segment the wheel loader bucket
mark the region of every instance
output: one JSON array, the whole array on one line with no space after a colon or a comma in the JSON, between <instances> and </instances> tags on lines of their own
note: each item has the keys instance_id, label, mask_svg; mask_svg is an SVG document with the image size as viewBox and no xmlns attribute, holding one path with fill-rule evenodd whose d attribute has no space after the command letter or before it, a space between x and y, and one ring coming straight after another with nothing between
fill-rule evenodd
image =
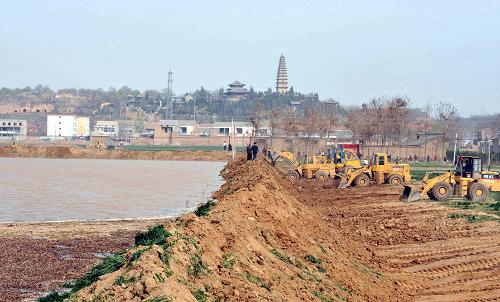
<instances>
[{"instance_id":1,"label":"wheel loader bucket","mask_svg":"<svg viewBox=\"0 0 500 302\"><path fill-rule=\"evenodd\" d=\"M340 179L339 183L338 188L343 189L347 188L348 184L347 178L344 177L340 177Z\"/></svg>"},{"instance_id":2,"label":"wheel loader bucket","mask_svg":"<svg viewBox=\"0 0 500 302\"><path fill-rule=\"evenodd\" d=\"M404 190L401 196L400 197L400 201L404 201L411 202L420 200L420 193L418 188L415 188L411 186L405 186Z\"/></svg>"}]
</instances>

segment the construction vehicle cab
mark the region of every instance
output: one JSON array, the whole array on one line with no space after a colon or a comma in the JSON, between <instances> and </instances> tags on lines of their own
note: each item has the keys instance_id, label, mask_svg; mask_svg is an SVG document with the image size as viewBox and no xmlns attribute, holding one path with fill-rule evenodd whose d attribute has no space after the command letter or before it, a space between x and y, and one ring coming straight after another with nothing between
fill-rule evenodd
<instances>
[{"instance_id":1,"label":"construction vehicle cab","mask_svg":"<svg viewBox=\"0 0 500 302\"><path fill-rule=\"evenodd\" d=\"M422 185L418 188L406 186L400 199L404 201L416 201L422 199L422 196L426 195L432 200L446 200L452 196L464 197L471 201L478 202L482 202L489 196L489 192L500 192L500 175L498 172L482 170L482 159L477 157L467 156L460 156L457 160L454 171L443 172L439 173L434 172L426 173L422 181Z\"/></svg>"},{"instance_id":2,"label":"construction vehicle cab","mask_svg":"<svg viewBox=\"0 0 500 302\"><path fill-rule=\"evenodd\" d=\"M409 164L396 164L389 161L387 154L383 153L375 153L372 157L370 166L355 170L347 175L347 180L339 185L340 188L344 188L350 185L357 186L368 186L372 180L379 184L385 183L398 185L410 182L411 178Z\"/></svg>"}]
</instances>

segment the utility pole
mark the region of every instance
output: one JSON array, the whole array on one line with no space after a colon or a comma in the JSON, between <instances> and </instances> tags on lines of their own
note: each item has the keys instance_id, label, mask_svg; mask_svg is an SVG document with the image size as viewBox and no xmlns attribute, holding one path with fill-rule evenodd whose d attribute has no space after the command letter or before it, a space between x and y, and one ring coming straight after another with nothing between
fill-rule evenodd
<instances>
[{"instance_id":1,"label":"utility pole","mask_svg":"<svg viewBox=\"0 0 500 302\"><path fill-rule=\"evenodd\" d=\"M236 147L235 136L234 121L232 116L231 122L232 134L233 138L233 142L234 146L232 148L232 159L235 159L235 149Z\"/></svg>"},{"instance_id":2,"label":"utility pole","mask_svg":"<svg viewBox=\"0 0 500 302\"><path fill-rule=\"evenodd\" d=\"M491 144L492 140L490 140L492 139L488 140L488 170L491 171Z\"/></svg>"},{"instance_id":3,"label":"utility pole","mask_svg":"<svg viewBox=\"0 0 500 302\"><path fill-rule=\"evenodd\" d=\"M172 119L173 102L172 99L172 90L173 76L173 72L170 70L169 69L168 76L167 95L167 106L168 114L166 114L166 118L171 119Z\"/></svg>"},{"instance_id":4,"label":"utility pole","mask_svg":"<svg viewBox=\"0 0 500 302\"><path fill-rule=\"evenodd\" d=\"M453 157L453 163L455 163L455 161L457 149L458 133L456 133L455 136L454 150Z\"/></svg>"}]
</instances>

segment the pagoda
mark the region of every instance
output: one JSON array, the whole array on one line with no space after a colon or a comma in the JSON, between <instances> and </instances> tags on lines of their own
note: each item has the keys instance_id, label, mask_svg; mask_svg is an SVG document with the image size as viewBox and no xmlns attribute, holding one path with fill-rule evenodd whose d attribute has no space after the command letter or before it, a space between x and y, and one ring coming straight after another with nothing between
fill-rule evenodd
<instances>
[{"instance_id":1,"label":"pagoda","mask_svg":"<svg viewBox=\"0 0 500 302\"><path fill-rule=\"evenodd\" d=\"M276 92L280 94L284 94L288 92L288 82L286 66L285 58L283 54L282 54L279 59L279 63L278 67L276 83Z\"/></svg>"},{"instance_id":2,"label":"pagoda","mask_svg":"<svg viewBox=\"0 0 500 302\"><path fill-rule=\"evenodd\" d=\"M238 81L236 81L228 85L229 87L225 93L226 98L230 100L239 100L246 97L248 93L248 90L243 86L247 85Z\"/></svg>"}]
</instances>

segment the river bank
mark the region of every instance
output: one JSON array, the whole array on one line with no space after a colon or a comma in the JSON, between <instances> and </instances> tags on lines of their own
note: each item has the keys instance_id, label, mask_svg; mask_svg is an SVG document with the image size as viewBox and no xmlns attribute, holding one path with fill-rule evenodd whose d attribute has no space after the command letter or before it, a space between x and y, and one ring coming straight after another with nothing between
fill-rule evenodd
<instances>
[{"instance_id":1,"label":"river bank","mask_svg":"<svg viewBox=\"0 0 500 302\"><path fill-rule=\"evenodd\" d=\"M0 283L0 301L34 301L37 297L45 294L73 279L79 278L93 266L96 262L110 254L131 247L136 233L150 226L166 222L166 220L122 220L121 221L67 222L17 223L0 223Z\"/></svg>"},{"instance_id":2,"label":"river bank","mask_svg":"<svg viewBox=\"0 0 500 302\"><path fill-rule=\"evenodd\" d=\"M39 158L57 158L66 159L70 158L93 159L122 159L145 160L191 160L214 161L228 161L231 157L230 153L222 151L192 151L188 150L164 151L145 151L117 149L113 150L106 150L94 148L74 146L69 147L55 146L47 146L41 145L37 146L25 145L7 146L0 146L0 157L16 157Z\"/></svg>"}]
</instances>

